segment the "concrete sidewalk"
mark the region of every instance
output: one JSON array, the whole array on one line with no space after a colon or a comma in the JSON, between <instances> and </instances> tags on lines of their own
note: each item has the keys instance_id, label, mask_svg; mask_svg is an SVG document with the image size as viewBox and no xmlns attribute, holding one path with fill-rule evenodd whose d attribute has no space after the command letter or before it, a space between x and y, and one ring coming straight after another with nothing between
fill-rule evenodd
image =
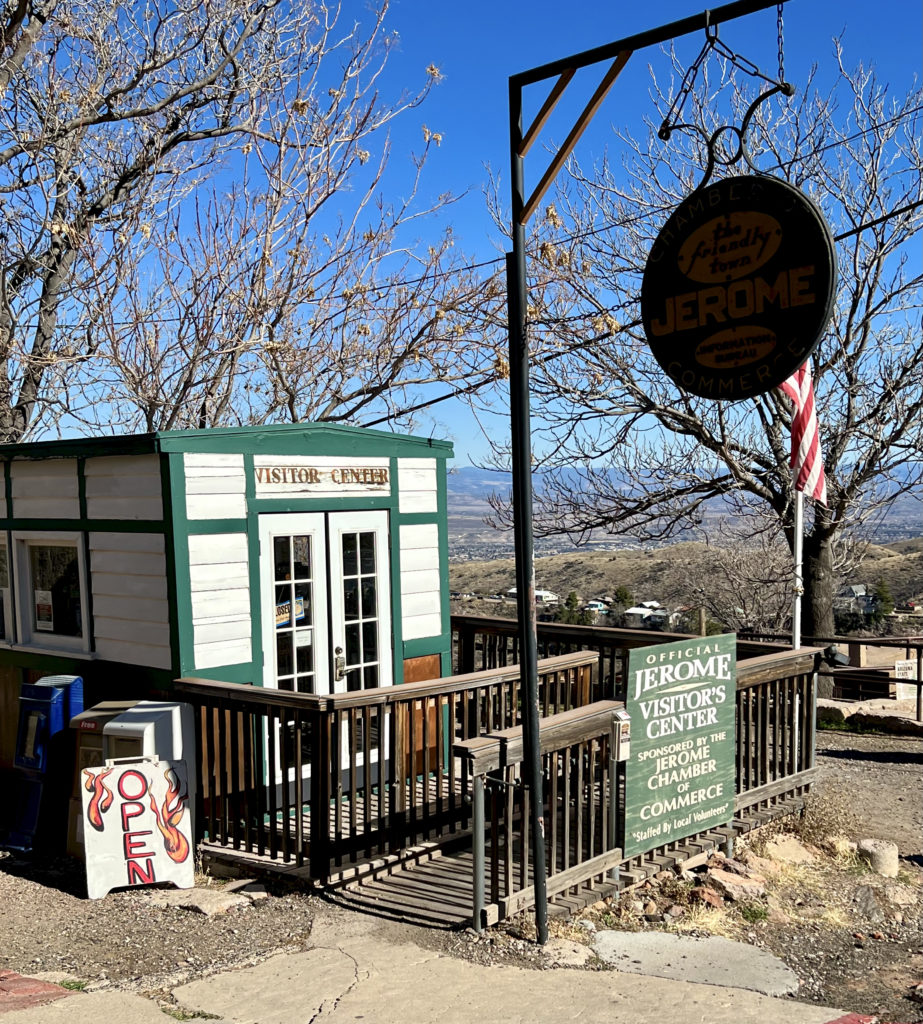
<instances>
[{"instance_id":1,"label":"concrete sidewalk","mask_svg":"<svg viewBox=\"0 0 923 1024\"><path fill-rule=\"evenodd\" d=\"M337 917L319 919L312 937L315 946L307 952L276 956L256 966L219 974L175 988L176 1009L213 1014L228 1024L306 1024L310 1021L345 1024L361 1020L374 1024L518 1024L579 1020L583 1024L726 1024L785 1020L787 1024L856 1024L867 1019L838 1010L769 997L741 989L609 971L588 971L564 968L532 970L509 966L483 966L411 945L391 942L371 927L368 920ZM123 993L80 993L46 1004L2 1014L3 1024L163 1024L167 1019L157 1004L141 996Z\"/></svg>"}]
</instances>

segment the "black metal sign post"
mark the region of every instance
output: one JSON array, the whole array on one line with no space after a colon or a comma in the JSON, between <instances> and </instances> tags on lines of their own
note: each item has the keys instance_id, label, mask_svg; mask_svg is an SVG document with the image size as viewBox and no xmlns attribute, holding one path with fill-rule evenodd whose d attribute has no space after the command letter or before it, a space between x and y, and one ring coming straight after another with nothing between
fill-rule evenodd
<instances>
[{"instance_id":1,"label":"black metal sign post","mask_svg":"<svg viewBox=\"0 0 923 1024\"><path fill-rule=\"evenodd\" d=\"M525 236L526 225L633 52L772 7L778 7L788 0L737 0L724 6L516 74L509 79L512 239L512 252L507 255L511 426L517 601L522 679L525 780L531 796L530 803L537 941L543 945L547 939L547 898L538 697L537 642L532 514L533 508L528 339L526 324L527 298ZM532 193L526 198L524 182L524 158L578 69L605 61L612 63L560 149L555 153ZM552 79L556 80L530 127L523 132L522 109L524 87Z\"/></svg>"}]
</instances>

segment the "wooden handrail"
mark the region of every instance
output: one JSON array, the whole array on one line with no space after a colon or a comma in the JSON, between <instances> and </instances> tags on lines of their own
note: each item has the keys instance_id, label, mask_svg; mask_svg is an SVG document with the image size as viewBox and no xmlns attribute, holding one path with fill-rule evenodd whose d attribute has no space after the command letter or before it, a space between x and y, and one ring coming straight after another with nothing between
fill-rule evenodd
<instances>
[{"instance_id":1,"label":"wooden handrail","mask_svg":"<svg viewBox=\"0 0 923 1024\"><path fill-rule=\"evenodd\" d=\"M787 676L807 674L817 670L823 653L820 648L801 648L797 650L787 650L743 660L737 662L737 690L744 689Z\"/></svg>"},{"instance_id":2,"label":"wooden handrail","mask_svg":"<svg viewBox=\"0 0 923 1024\"><path fill-rule=\"evenodd\" d=\"M329 711L353 707L392 704L473 690L483 686L515 681L520 677L521 669L518 663L510 666L404 684L329 695L315 695L255 686L251 684L228 683L197 677L182 677L175 680L175 687L183 692L218 699L225 699L253 705ZM539 674L544 675L584 666L591 667L597 663L598 655L593 651L579 651L543 659L538 662Z\"/></svg>"},{"instance_id":3,"label":"wooden handrail","mask_svg":"<svg viewBox=\"0 0 923 1024\"><path fill-rule=\"evenodd\" d=\"M548 753L603 734L610 731L616 711L624 707L624 701L601 701L539 720L541 753ZM453 753L467 761L473 774L479 775L521 762L524 756L522 728L518 726L453 744Z\"/></svg>"}]
</instances>

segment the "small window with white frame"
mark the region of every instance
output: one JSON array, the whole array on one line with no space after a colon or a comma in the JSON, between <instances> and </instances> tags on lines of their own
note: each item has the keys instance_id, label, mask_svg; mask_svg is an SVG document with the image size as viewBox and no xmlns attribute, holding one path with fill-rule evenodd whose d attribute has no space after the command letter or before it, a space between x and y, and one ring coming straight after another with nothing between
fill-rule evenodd
<instances>
[{"instance_id":1,"label":"small window with white frame","mask_svg":"<svg viewBox=\"0 0 923 1024\"><path fill-rule=\"evenodd\" d=\"M86 572L81 535L74 533L13 533L19 642L28 646L88 651Z\"/></svg>"}]
</instances>

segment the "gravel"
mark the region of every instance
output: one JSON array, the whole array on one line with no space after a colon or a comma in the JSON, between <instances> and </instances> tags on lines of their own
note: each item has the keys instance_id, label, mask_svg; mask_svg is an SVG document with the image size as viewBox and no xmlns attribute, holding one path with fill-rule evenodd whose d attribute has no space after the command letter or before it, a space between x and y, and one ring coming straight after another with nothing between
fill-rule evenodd
<instances>
[{"instance_id":1,"label":"gravel","mask_svg":"<svg viewBox=\"0 0 923 1024\"><path fill-rule=\"evenodd\" d=\"M802 982L796 998L845 1008L903 1024L923 1023L923 1005L910 997L923 978L923 740L823 732L818 735L819 782L811 811L797 827L802 841L820 843L825 835L838 834L852 840L868 837L897 841L901 855L899 883L881 879L856 865L834 864L832 857L776 886L769 898L769 919L737 922L735 938L757 944L785 960ZM0 967L33 976L47 972L98 987L126 988L161 995L184 981L258 962L278 952L310 949L312 923L319 914L348 913L286 883L266 881L267 895L210 917L178 906L155 906L154 893L137 890L110 893L104 900L87 901L82 865L69 859L35 858L0 852ZM551 964L531 940L531 920L527 916L479 936L464 932L442 932L386 922L375 925L392 941L407 941L482 964L514 963L526 968L547 969ZM639 915L659 893L650 890L624 894L624 913L597 911L586 915L598 927L663 928L664 913L645 923ZM555 936L586 943L592 941L593 929L553 918ZM660 882L672 900L692 879ZM222 883L198 875L196 884L222 890ZM898 902L882 896L881 887L897 885ZM587 969L604 969L595 959Z\"/></svg>"}]
</instances>

